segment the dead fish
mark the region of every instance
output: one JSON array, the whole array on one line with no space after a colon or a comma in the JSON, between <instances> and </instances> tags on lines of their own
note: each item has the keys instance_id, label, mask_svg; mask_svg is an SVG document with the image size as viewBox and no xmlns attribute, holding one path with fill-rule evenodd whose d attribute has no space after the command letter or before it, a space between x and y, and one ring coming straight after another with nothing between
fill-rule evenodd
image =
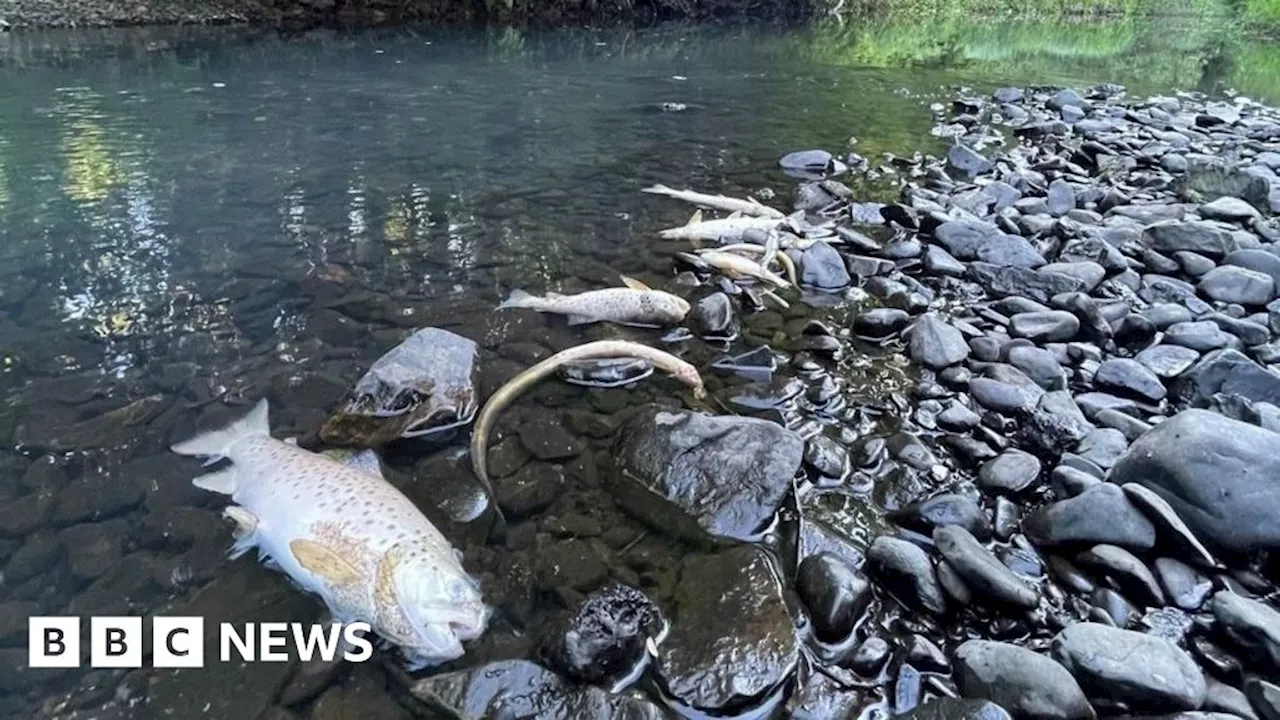
<instances>
[{"instance_id":1,"label":"dead fish","mask_svg":"<svg viewBox=\"0 0 1280 720\"><path fill-rule=\"evenodd\" d=\"M657 327L679 324L690 310L690 304L681 297L659 290L654 290L637 280L622 276L625 287L596 290L570 295L549 292L540 298L518 289L511 292L509 298L496 309L520 308L566 315L570 325L598 322L612 322L618 324Z\"/></svg>"},{"instance_id":2,"label":"dead fish","mask_svg":"<svg viewBox=\"0 0 1280 720\"><path fill-rule=\"evenodd\" d=\"M733 198L718 194L714 195L688 190L676 190L661 184L656 184L647 188L643 188L641 192L664 195L673 198L712 209L730 212L739 212L745 215L756 217L781 219L785 217L784 213L760 203L753 198L741 199Z\"/></svg>"},{"instance_id":3,"label":"dead fish","mask_svg":"<svg viewBox=\"0 0 1280 720\"><path fill-rule=\"evenodd\" d=\"M234 558L256 547L260 556L304 589L321 597L334 618L343 623L365 621L385 641L399 647L412 670L462 657L462 642L476 639L485 631L492 610L483 601L479 585L462 567L461 555L409 499L383 478L377 454L367 449L343 462L270 437L267 400L263 399L243 418L221 429L206 432L170 447L176 454L230 459L231 466L195 478L192 483L203 489L231 496L233 503L223 513L237 525L236 539L229 555Z\"/></svg>"},{"instance_id":4,"label":"dead fish","mask_svg":"<svg viewBox=\"0 0 1280 720\"><path fill-rule=\"evenodd\" d=\"M779 229L789 222L788 218L749 217L736 213L726 218L704 221L699 209L685 225L660 231L658 236L667 239L737 241L746 233L755 230L765 231Z\"/></svg>"},{"instance_id":5,"label":"dead fish","mask_svg":"<svg viewBox=\"0 0 1280 720\"><path fill-rule=\"evenodd\" d=\"M700 375L694 366L667 352L645 345L629 341L607 340L587 343L561 351L541 361L514 377L489 397L476 419L471 440L471 456L474 473L492 498L494 494L487 470L487 450L488 436L500 412L526 390L562 366L592 359L623 357L633 357L643 359L692 388L694 399L699 400L706 398L706 392Z\"/></svg>"},{"instance_id":6,"label":"dead fish","mask_svg":"<svg viewBox=\"0 0 1280 720\"><path fill-rule=\"evenodd\" d=\"M798 285L798 272L794 262L789 255L777 252L778 247L776 239L772 243L763 246L747 243L734 244L720 247L716 251L725 252L748 252L763 255L759 265L763 268L768 269L771 248L773 253L772 258L778 260L788 274L788 279L792 285Z\"/></svg>"},{"instance_id":7,"label":"dead fish","mask_svg":"<svg viewBox=\"0 0 1280 720\"><path fill-rule=\"evenodd\" d=\"M700 250L697 256L713 267L734 279L750 277L768 282L780 288L785 288L790 286L787 281L761 266L758 262L734 253L721 250L708 250Z\"/></svg>"}]
</instances>

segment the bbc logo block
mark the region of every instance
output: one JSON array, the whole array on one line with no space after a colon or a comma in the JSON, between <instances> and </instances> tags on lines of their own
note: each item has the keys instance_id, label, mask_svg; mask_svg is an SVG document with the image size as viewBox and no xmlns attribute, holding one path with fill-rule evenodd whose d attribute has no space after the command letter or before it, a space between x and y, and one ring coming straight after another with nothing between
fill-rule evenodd
<instances>
[{"instance_id":1,"label":"bbc logo block","mask_svg":"<svg viewBox=\"0 0 1280 720\"><path fill-rule=\"evenodd\" d=\"M314 655L327 663L339 656L350 662L365 662L373 655L373 644L364 636L372 630L365 622L314 624L276 622L244 623L239 627L225 622L218 625L218 659L225 662L289 662L292 655L309 662ZM144 666L145 633L144 618L137 616L89 617L88 651L90 666L96 668L140 668ZM203 618L194 616L156 616L150 620L150 665L159 668L199 668L205 665L205 623ZM34 616L29 618L29 668L71 668L80 667L82 619L78 617L52 617Z\"/></svg>"},{"instance_id":2,"label":"bbc logo block","mask_svg":"<svg viewBox=\"0 0 1280 720\"><path fill-rule=\"evenodd\" d=\"M96 668L143 668L144 630L142 617L134 616L89 617L89 666ZM29 668L64 668L79 667L81 663L81 619L77 617L53 617L31 616L29 620ZM163 668L203 667L204 663L204 620L199 617L157 617L152 619L152 666Z\"/></svg>"}]
</instances>

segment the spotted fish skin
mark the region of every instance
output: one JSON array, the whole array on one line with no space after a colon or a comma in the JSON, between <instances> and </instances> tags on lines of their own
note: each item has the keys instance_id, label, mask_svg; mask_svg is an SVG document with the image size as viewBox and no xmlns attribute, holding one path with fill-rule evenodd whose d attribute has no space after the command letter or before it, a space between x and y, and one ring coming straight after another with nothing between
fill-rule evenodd
<instances>
[{"instance_id":1,"label":"spotted fish skin","mask_svg":"<svg viewBox=\"0 0 1280 720\"><path fill-rule=\"evenodd\" d=\"M409 499L381 476L376 454L367 450L343 462L270 437L265 399L246 416L228 426L172 446L178 454L222 457L231 461L230 467L195 478L194 485L230 496L233 503L225 513L239 525L232 558L255 548L304 590L320 595L337 621L367 621L376 634L400 648L411 667L417 669L463 656L462 642L478 638L486 629L491 610L483 602L478 583L463 569L459 553Z\"/></svg>"},{"instance_id":2,"label":"spotted fish skin","mask_svg":"<svg viewBox=\"0 0 1280 720\"><path fill-rule=\"evenodd\" d=\"M623 324L665 326L682 322L690 309L690 304L681 297L659 290L639 290L631 288L607 288L570 295L551 293L539 297L520 290L514 290L507 301L503 302L498 309L521 308L566 315L573 324L602 321Z\"/></svg>"}]
</instances>

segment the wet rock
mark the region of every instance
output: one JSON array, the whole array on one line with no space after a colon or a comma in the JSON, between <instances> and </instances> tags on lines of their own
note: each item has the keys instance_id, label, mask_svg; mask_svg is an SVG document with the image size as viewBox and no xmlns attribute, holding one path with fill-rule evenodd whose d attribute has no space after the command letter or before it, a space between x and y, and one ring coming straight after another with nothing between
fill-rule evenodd
<instances>
[{"instance_id":1,"label":"wet rock","mask_svg":"<svg viewBox=\"0 0 1280 720\"><path fill-rule=\"evenodd\" d=\"M661 639L666 631L666 621L658 607L639 590L628 586L615 584L589 596L566 622L549 633L541 648L542 658L549 666L574 679L587 683L606 686L623 678L645 659L647 639Z\"/></svg>"},{"instance_id":2,"label":"wet rock","mask_svg":"<svg viewBox=\"0 0 1280 720\"><path fill-rule=\"evenodd\" d=\"M1038 593L1024 583L961 526L947 526L934 529L933 538L939 551L970 588L985 595L998 603L1020 608L1033 608L1038 602Z\"/></svg>"},{"instance_id":3,"label":"wet rock","mask_svg":"<svg viewBox=\"0 0 1280 720\"><path fill-rule=\"evenodd\" d=\"M802 284L825 289L835 289L850 285L851 279L843 257L831 244L819 242L804 251L801 266L801 275L800 280Z\"/></svg>"},{"instance_id":4,"label":"wet rock","mask_svg":"<svg viewBox=\"0 0 1280 720\"><path fill-rule=\"evenodd\" d=\"M1280 612L1263 603L1226 590L1220 590L1213 595L1210 605L1215 618L1219 624L1238 646L1246 651L1253 659L1276 670L1280 670Z\"/></svg>"},{"instance_id":5,"label":"wet rock","mask_svg":"<svg viewBox=\"0 0 1280 720\"><path fill-rule=\"evenodd\" d=\"M1103 409L1095 413L1095 421L1101 426L1117 430L1122 434L1127 441L1131 442L1150 429L1152 425L1140 419L1116 410L1108 409Z\"/></svg>"},{"instance_id":6,"label":"wet rock","mask_svg":"<svg viewBox=\"0 0 1280 720\"><path fill-rule=\"evenodd\" d=\"M850 668L865 676L874 676L890 660L892 649L887 641L877 636L871 636L861 643L850 656L847 663Z\"/></svg>"},{"instance_id":7,"label":"wet rock","mask_svg":"<svg viewBox=\"0 0 1280 720\"><path fill-rule=\"evenodd\" d=\"M1280 546L1280 484L1274 481L1280 474L1280 435L1206 410L1189 409L1161 423L1130 446L1128 453L1112 468L1111 481L1120 484L1134 482L1149 488L1166 501L1201 541L1227 550L1241 552Z\"/></svg>"},{"instance_id":8,"label":"wet rock","mask_svg":"<svg viewBox=\"0 0 1280 720\"><path fill-rule=\"evenodd\" d=\"M1053 296L1064 293L1080 291L1085 285L1078 279L1064 274L1007 266L1003 267L981 262L972 262L968 268L968 275L996 297L1018 296L1027 298L1043 304L1048 303Z\"/></svg>"},{"instance_id":9,"label":"wet rock","mask_svg":"<svg viewBox=\"0 0 1280 720\"><path fill-rule=\"evenodd\" d=\"M976 260L980 247L992 237L1001 237L1004 233L992 223L969 220L956 220L943 223L934 232L934 240L945 248L949 254L961 260Z\"/></svg>"},{"instance_id":10,"label":"wet rock","mask_svg":"<svg viewBox=\"0 0 1280 720\"><path fill-rule=\"evenodd\" d=\"M60 526L94 520L105 519L121 514L139 505L147 491L140 478L122 476L117 473L106 474L91 470L71 481L58 497L50 518L51 522Z\"/></svg>"},{"instance_id":11,"label":"wet rock","mask_svg":"<svg viewBox=\"0 0 1280 720\"><path fill-rule=\"evenodd\" d=\"M806 557L799 566L796 583L798 592L819 639L825 642L836 643L848 637L871 599L870 587L857 571L845 561L832 553L823 552Z\"/></svg>"},{"instance_id":12,"label":"wet rock","mask_svg":"<svg viewBox=\"0 0 1280 720\"><path fill-rule=\"evenodd\" d=\"M383 445L401 437L411 437L467 423L474 417L478 402L474 382L477 348L474 341L439 328L425 328L417 331L377 360L348 393L320 431L321 438L328 443L341 446L370 447Z\"/></svg>"},{"instance_id":13,"label":"wet rock","mask_svg":"<svg viewBox=\"0 0 1280 720\"><path fill-rule=\"evenodd\" d=\"M961 332L934 313L929 313L922 316L906 331L909 344L909 351L912 359L932 369L940 369L964 361L969 356L969 348Z\"/></svg>"},{"instance_id":14,"label":"wet rock","mask_svg":"<svg viewBox=\"0 0 1280 720\"><path fill-rule=\"evenodd\" d=\"M1045 265L1045 259L1031 243L1019 236L1001 234L989 238L980 244L975 253L976 260L1002 267L1008 266L1024 268L1036 268Z\"/></svg>"},{"instance_id":15,"label":"wet rock","mask_svg":"<svg viewBox=\"0 0 1280 720\"><path fill-rule=\"evenodd\" d=\"M866 701L863 691L843 685L844 673L840 672L841 678L837 679L821 672L813 672L803 679L789 696L783 710L783 716L796 720L826 720L830 718L841 718L856 714Z\"/></svg>"},{"instance_id":16,"label":"wet rock","mask_svg":"<svg viewBox=\"0 0 1280 720\"><path fill-rule=\"evenodd\" d=\"M779 159L779 166L789 175L803 179L813 179L823 177L833 166L836 161L832 154L824 150L812 149L791 152Z\"/></svg>"},{"instance_id":17,"label":"wet rock","mask_svg":"<svg viewBox=\"0 0 1280 720\"><path fill-rule=\"evenodd\" d=\"M29 534L44 524L51 513L56 497L32 492L13 499L6 499L0 503L0 537L20 538Z\"/></svg>"},{"instance_id":18,"label":"wet rock","mask_svg":"<svg viewBox=\"0 0 1280 720\"><path fill-rule=\"evenodd\" d=\"M1065 465L1059 465L1051 472L1051 485L1055 495L1059 500L1080 495L1085 491L1101 483L1101 479L1084 471Z\"/></svg>"},{"instance_id":19,"label":"wet rock","mask_svg":"<svg viewBox=\"0 0 1280 720\"><path fill-rule=\"evenodd\" d=\"M970 380L970 391L974 399L987 408L1002 412L1010 412L1026 411L1036 406L1045 393L1043 389L1018 369L1010 365L991 364L984 371L984 376Z\"/></svg>"},{"instance_id":20,"label":"wet rock","mask_svg":"<svg viewBox=\"0 0 1280 720\"><path fill-rule=\"evenodd\" d=\"M1166 389L1158 376L1137 360L1122 358L1113 358L1102 363L1094 374L1094 383L1100 388L1120 395L1140 398L1153 402L1158 402L1166 396Z\"/></svg>"},{"instance_id":21,"label":"wet rock","mask_svg":"<svg viewBox=\"0 0 1280 720\"><path fill-rule=\"evenodd\" d=\"M927 535L935 528L951 525L961 526L976 536L986 539L990 537L989 520L980 507L971 498L955 493L943 493L898 510L892 510L887 515L888 519Z\"/></svg>"},{"instance_id":22,"label":"wet rock","mask_svg":"<svg viewBox=\"0 0 1280 720\"><path fill-rule=\"evenodd\" d=\"M14 585L23 582L49 570L51 566L56 564L63 550L61 540L57 534L49 530L40 530L29 535L13 553L4 569L4 580L6 585Z\"/></svg>"},{"instance_id":23,"label":"wet rock","mask_svg":"<svg viewBox=\"0 0 1280 720\"><path fill-rule=\"evenodd\" d=\"M535 580L539 589L549 591L567 587L579 591L586 591L597 587L607 577L609 570L602 553L595 544L584 540L571 539L549 543L541 547L535 560Z\"/></svg>"},{"instance_id":24,"label":"wet rock","mask_svg":"<svg viewBox=\"0 0 1280 720\"><path fill-rule=\"evenodd\" d=\"M1245 684L1245 695L1256 710L1259 716L1266 720L1280 720L1280 686L1259 678L1250 678Z\"/></svg>"},{"instance_id":25,"label":"wet rock","mask_svg":"<svg viewBox=\"0 0 1280 720\"><path fill-rule=\"evenodd\" d=\"M1047 350L1031 346L1009 347L1007 354L1008 363L1017 368L1046 390L1061 390L1066 389L1067 381L1065 372L1054 354Z\"/></svg>"},{"instance_id":26,"label":"wet rock","mask_svg":"<svg viewBox=\"0 0 1280 720\"><path fill-rule=\"evenodd\" d=\"M1197 209L1197 213L1206 219L1241 222L1262 217L1258 210L1245 201L1232 197L1224 196L1202 205Z\"/></svg>"},{"instance_id":27,"label":"wet rock","mask_svg":"<svg viewBox=\"0 0 1280 720\"><path fill-rule=\"evenodd\" d=\"M1010 714L998 704L985 699L958 699L946 697L936 697L925 702L908 713L895 716L903 720L1010 720Z\"/></svg>"},{"instance_id":28,"label":"wet rock","mask_svg":"<svg viewBox=\"0 0 1280 720\"><path fill-rule=\"evenodd\" d=\"M1014 717L1027 720L1092 720L1096 715L1076 680L1062 665L1043 655L1011 644L981 640L970 640L960 645L955 652L956 679L960 692L966 697L991 699L1007 709Z\"/></svg>"},{"instance_id":29,"label":"wet rock","mask_svg":"<svg viewBox=\"0 0 1280 720\"><path fill-rule=\"evenodd\" d=\"M1038 545L1051 547L1073 543L1090 544L1112 544L1131 549L1146 550L1155 545L1155 527L1129 500L1117 485L1105 483L1090 488L1077 496L1056 502L1034 511L1024 519L1023 527L1028 537Z\"/></svg>"},{"instance_id":30,"label":"wet rock","mask_svg":"<svg viewBox=\"0 0 1280 720\"><path fill-rule=\"evenodd\" d=\"M534 458L546 462L561 461L575 457L585 449L583 441L569 433L559 422L552 418L540 416L521 423L517 431L522 444Z\"/></svg>"},{"instance_id":31,"label":"wet rock","mask_svg":"<svg viewBox=\"0 0 1280 720\"><path fill-rule=\"evenodd\" d=\"M1087 420L1069 391L1062 390L1045 393L1039 400L1035 408L1027 417L1025 423L1025 430L1032 443L1046 451L1061 452L1074 447L1094 430L1094 425Z\"/></svg>"},{"instance_id":32,"label":"wet rock","mask_svg":"<svg viewBox=\"0 0 1280 720\"><path fill-rule=\"evenodd\" d=\"M1154 576L1138 558L1124 549L1111 545L1102 544L1095 546L1077 557L1079 564L1093 568L1100 573L1106 575L1125 596L1149 607L1162 607L1165 603L1164 595Z\"/></svg>"},{"instance_id":33,"label":"wet rock","mask_svg":"<svg viewBox=\"0 0 1280 720\"><path fill-rule=\"evenodd\" d=\"M1223 261L1225 265L1240 267L1270 276L1278 288L1280 288L1280 256L1266 250L1256 249L1243 249L1229 254Z\"/></svg>"},{"instance_id":34,"label":"wet rock","mask_svg":"<svg viewBox=\"0 0 1280 720\"><path fill-rule=\"evenodd\" d=\"M803 457L804 443L797 435L770 421L743 417L718 417L651 406L638 411L620 430L615 441L614 455L622 476L614 482L615 492L625 508L647 522L677 535L699 537L696 527L717 537L751 541L768 525L789 489Z\"/></svg>"},{"instance_id":35,"label":"wet rock","mask_svg":"<svg viewBox=\"0 0 1280 720\"><path fill-rule=\"evenodd\" d=\"M1167 542L1185 552L1190 560L1204 567L1213 567L1217 564L1211 553L1199 540L1167 502L1151 489L1136 483L1124 483L1122 488L1130 499L1156 526Z\"/></svg>"},{"instance_id":36,"label":"wet rock","mask_svg":"<svg viewBox=\"0 0 1280 720\"><path fill-rule=\"evenodd\" d=\"M824 477L838 479L844 477L849 471L851 465L847 451L839 444L828 436L819 434L805 442L804 462Z\"/></svg>"},{"instance_id":37,"label":"wet rock","mask_svg":"<svg viewBox=\"0 0 1280 720\"><path fill-rule=\"evenodd\" d=\"M1198 289L1208 297L1219 302L1236 303L1248 306L1261 306L1270 302L1275 294L1275 284L1271 276L1241 267L1230 265L1223 265L1210 270L1201 277Z\"/></svg>"},{"instance_id":38,"label":"wet rock","mask_svg":"<svg viewBox=\"0 0 1280 720\"><path fill-rule=\"evenodd\" d=\"M1157 345L1143 350L1136 355L1134 359L1148 369L1158 378L1171 378L1176 377L1194 364L1200 357L1200 353L1193 349L1176 345Z\"/></svg>"},{"instance_id":39,"label":"wet rock","mask_svg":"<svg viewBox=\"0 0 1280 720\"><path fill-rule=\"evenodd\" d=\"M937 417L938 424L943 427L954 430L967 430L978 426L981 421L981 417L960 402L953 400Z\"/></svg>"},{"instance_id":40,"label":"wet rock","mask_svg":"<svg viewBox=\"0 0 1280 720\"><path fill-rule=\"evenodd\" d=\"M966 266L941 247L935 246L930 246L925 249L923 264L925 271L931 274L955 277L962 277L966 271Z\"/></svg>"},{"instance_id":41,"label":"wet rock","mask_svg":"<svg viewBox=\"0 0 1280 720\"><path fill-rule=\"evenodd\" d=\"M712 712L743 703L780 684L793 670L798 658L798 647L792 622L779 585L763 551L751 546L740 546L712 555L686 558L676 590L674 618L671 631L656 662L656 671L670 694L685 706Z\"/></svg>"},{"instance_id":42,"label":"wet rock","mask_svg":"<svg viewBox=\"0 0 1280 720\"><path fill-rule=\"evenodd\" d=\"M984 488L1012 493L1017 493L1027 488L1038 478L1041 471L1041 461L1033 455L1017 449L1009 449L981 467L979 471L979 482Z\"/></svg>"},{"instance_id":43,"label":"wet rock","mask_svg":"<svg viewBox=\"0 0 1280 720\"><path fill-rule=\"evenodd\" d=\"M923 695L922 677L918 670L908 663L903 662L898 668L897 678L894 683L892 703L893 713L898 716L909 712L919 705Z\"/></svg>"},{"instance_id":44,"label":"wet rock","mask_svg":"<svg viewBox=\"0 0 1280 720\"><path fill-rule=\"evenodd\" d=\"M1259 720L1257 715L1253 710L1246 695L1236 688L1206 676L1207 684L1206 699L1203 708L1207 711L1219 712L1247 720Z\"/></svg>"},{"instance_id":45,"label":"wet rock","mask_svg":"<svg viewBox=\"0 0 1280 720\"><path fill-rule=\"evenodd\" d=\"M648 701L626 695L614 695L591 685L571 685L549 670L527 660L506 660L490 663L476 668L431 676L418 681L411 687L412 694L433 710L459 720L482 720L501 717L520 718L547 718L551 720L604 720L608 718L626 718L630 720L660 720L666 713Z\"/></svg>"},{"instance_id":46,"label":"wet rock","mask_svg":"<svg viewBox=\"0 0 1280 720\"><path fill-rule=\"evenodd\" d=\"M691 314L692 329L701 337L711 339L731 338L737 335L737 323L731 299L724 292L717 292L703 298L694 305Z\"/></svg>"},{"instance_id":47,"label":"wet rock","mask_svg":"<svg viewBox=\"0 0 1280 720\"><path fill-rule=\"evenodd\" d=\"M924 636L917 634L912 634L905 644L905 661L923 672L947 672L950 668L950 664L944 652L934 643Z\"/></svg>"},{"instance_id":48,"label":"wet rock","mask_svg":"<svg viewBox=\"0 0 1280 720\"><path fill-rule=\"evenodd\" d=\"M1155 560L1154 564L1155 572L1167 597L1176 607L1191 612L1198 611L1204 604L1212 590L1212 581L1181 561L1173 558L1162 557Z\"/></svg>"},{"instance_id":49,"label":"wet rock","mask_svg":"<svg viewBox=\"0 0 1280 720\"><path fill-rule=\"evenodd\" d=\"M1050 213L1056 217L1061 217L1076 206L1076 193L1070 184L1058 178L1049 184L1046 203Z\"/></svg>"},{"instance_id":50,"label":"wet rock","mask_svg":"<svg viewBox=\"0 0 1280 720\"><path fill-rule=\"evenodd\" d=\"M1164 342L1189 348L1203 352L1233 346L1233 338L1216 324L1211 321L1196 321L1174 324L1167 329Z\"/></svg>"},{"instance_id":51,"label":"wet rock","mask_svg":"<svg viewBox=\"0 0 1280 720\"><path fill-rule=\"evenodd\" d=\"M910 608L923 610L940 616L945 610L945 600L930 559L923 549L907 541L887 536L880 536L872 543L867 552L867 568L876 581L897 597Z\"/></svg>"},{"instance_id":52,"label":"wet rock","mask_svg":"<svg viewBox=\"0 0 1280 720\"><path fill-rule=\"evenodd\" d=\"M1054 638L1050 650L1051 656L1068 669L1089 696L1126 703L1135 712L1172 712L1198 709L1204 702L1206 684L1203 675L1190 656L1163 638L1085 621L1067 627ZM1134 658L1142 658L1142 662L1134 662Z\"/></svg>"},{"instance_id":53,"label":"wet rock","mask_svg":"<svg viewBox=\"0 0 1280 720\"><path fill-rule=\"evenodd\" d=\"M990 171L994 165L989 160L969 147L962 145L953 145L947 153L947 165L952 175L969 179Z\"/></svg>"},{"instance_id":54,"label":"wet rock","mask_svg":"<svg viewBox=\"0 0 1280 720\"><path fill-rule=\"evenodd\" d=\"M1080 320L1073 314L1063 311L1046 311L1048 312L1022 313L1013 316L1010 320L1010 334L1015 337L1027 338L1038 343L1071 340L1080 330Z\"/></svg>"},{"instance_id":55,"label":"wet rock","mask_svg":"<svg viewBox=\"0 0 1280 720\"><path fill-rule=\"evenodd\" d=\"M901 330L911 321L911 315L905 311L893 308L875 308L859 314L854 320L853 329L858 335L873 338L883 338Z\"/></svg>"},{"instance_id":56,"label":"wet rock","mask_svg":"<svg viewBox=\"0 0 1280 720\"><path fill-rule=\"evenodd\" d=\"M545 509L561 496L565 482L565 474L563 468L545 463L529 463L508 477L492 478L496 502L505 514L511 519L528 517Z\"/></svg>"},{"instance_id":57,"label":"wet rock","mask_svg":"<svg viewBox=\"0 0 1280 720\"><path fill-rule=\"evenodd\" d=\"M1218 260L1238 248L1230 232L1210 222L1198 221L1165 221L1150 225L1145 228L1142 235L1143 242L1156 251L1170 253L1180 251L1190 251Z\"/></svg>"},{"instance_id":58,"label":"wet rock","mask_svg":"<svg viewBox=\"0 0 1280 720\"><path fill-rule=\"evenodd\" d=\"M310 720L409 720L412 716L409 711L397 703L389 691L386 674L370 665L361 665L342 683L330 686L314 703L309 716Z\"/></svg>"},{"instance_id":59,"label":"wet rock","mask_svg":"<svg viewBox=\"0 0 1280 720\"><path fill-rule=\"evenodd\" d=\"M124 545L129 535L129 523L121 518L99 523L87 523L68 527L59 532L59 538L66 550L67 559L74 577L81 580L90 580L99 576L120 559L124 553Z\"/></svg>"},{"instance_id":60,"label":"wet rock","mask_svg":"<svg viewBox=\"0 0 1280 720\"><path fill-rule=\"evenodd\" d=\"M1128 442L1124 435L1117 430L1106 428L1098 428L1085 437L1077 448L1077 456L1092 463L1103 470L1111 468L1120 457L1124 454L1128 447Z\"/></svg>"},{"instance_id":61,"label":"wet rock","mask_svg":"<svg viewBox=\"0 0 1280 720\"><path fill-rule=\"evenodd\" d=\"M1259 365L1237 350L1225 349L1207 354L1181 375L1174 389L1179 398L1193 407L1204 407L1210 405L1216 395L1235 395L1253 402L1280 403L1280 374Z\"/></svg>"}]
</instances>

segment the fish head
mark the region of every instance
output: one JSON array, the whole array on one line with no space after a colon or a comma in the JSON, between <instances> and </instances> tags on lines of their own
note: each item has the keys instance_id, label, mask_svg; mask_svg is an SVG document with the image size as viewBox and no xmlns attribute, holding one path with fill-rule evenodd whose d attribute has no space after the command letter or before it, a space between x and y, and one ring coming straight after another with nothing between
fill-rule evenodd
<instances>
[{"instance_id":1,"label":"fish head","mask_svg":"<svg viewBox=\"0 0 1280 720\"><path fill-rule=\"evenodd\" d=\"M706 395L706 391L701 377L696 367L691 364L681 361L670 373L671 377L684 384L692 388L695 399L703 399Z\"/></svg>"},{"instance_id":2,"label":"fish head","mask_svg":"<svg viewBox=\"0 0 1280 720\"><path fill-rule=\"evenodd\" d=\"M663 317L672 322L681 322L691 310L691 304L683 298L673 294L664 292L652 293L652 298L655 303L656 308Z\"/></svg>"},{"instance_id":3,"label":"fish head","mask_svg":"<svg viewBox=\"0 0 1280 720\"><path fill-rule=\"evenodd\" d=\"M479 583L463 569L454 551L447 547L437 547L428 543L415 543L418 547L403 556L393 572L399 608L413 630L412 648L417 656L451 659L463 656L462 642L477 639L486 629L492 610L484 603Z\"/></svg>"}]
</instances>

